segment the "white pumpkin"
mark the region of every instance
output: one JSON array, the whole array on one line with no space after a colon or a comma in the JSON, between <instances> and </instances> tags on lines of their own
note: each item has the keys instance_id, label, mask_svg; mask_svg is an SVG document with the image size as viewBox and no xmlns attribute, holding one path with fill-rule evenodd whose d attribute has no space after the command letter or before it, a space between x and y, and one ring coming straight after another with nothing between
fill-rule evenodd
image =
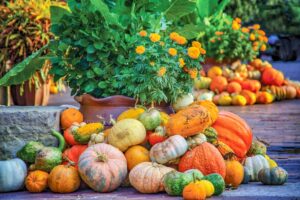
<instances>
[{"instance_id":1,"label":"white pumpkin","mask_svg":"<svg viewBox=\"0 0 300 200\"><path fill-rule=\"evenodd\" d=\"M192 94L190 93L183 95L177 99L175 103L174 102L172 106L173 108L176 112L182 109L183 109L188 106L194 102L194 98Z\"/></svg>"},{"instance_id":2,"label":"white pumpkin","mask_svg":"<svg viewBox=\"0 0 300 200\"><path fill-rule=\"evenodd\" d=\"M269 168L269 163L265 157L261 155L255 155L257 156L248 157L246 158L245 163L245 168L246 166L249 170L251 179L250 177L251 182L252 181L258 181L258 174L261 169L265 168Z\"/></svg>"},{"instance_id":3,"label":"white pumpkin","mask_svg":"<svg viewBox=\"0 0 300 200\"><path fill-rule=\"evenodd\" d=\"M212 91L208 91L210 92L207 92L200 94L197 98L198 101L205 100L207 100L212 101L214 96L214 92Z\"/></svg>"}]
</instances>

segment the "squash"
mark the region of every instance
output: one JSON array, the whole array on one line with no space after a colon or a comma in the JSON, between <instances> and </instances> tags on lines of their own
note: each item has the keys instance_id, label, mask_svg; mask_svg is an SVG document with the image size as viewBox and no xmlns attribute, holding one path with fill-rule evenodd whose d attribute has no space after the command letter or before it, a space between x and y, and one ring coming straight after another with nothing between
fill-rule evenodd
<instances>
[{"instance_id":1,"label":"squash","mask_svg":"<svg viewBox=\"0 0 300 200\"><path fill-rule=\"evenodd\" d=\"M218 133L218 140L226 144L233 150L237 157L242 158L245 156L249 149L251 145L252 141L252 131L248 124L241 118L235 114L227 111L220 111L219 114L218 118L214 124L213 123L212 127L215 128Z\"/></svg>"},{"instance_id":2,"label":"squash","mask_svg":"<svg viewBox=\"0 0 300 200\"><path fill-rule=\"evenodd\" d=\"M297 94L297 91L295 87L291 86L287 85L289 86L284 86L284 87L286 91L286 98L288 99L292 99L296 98Z\"/></svg>"},{"instance_id":3,"label":"squash","mask_svg":"<svg viewBox=\"0 0 300 200\"><path fill-rule=\"evenodd\" d=\"M225 161L226 167L226 172L225 181L226 185L231 187L236 188L242 183L244 176L244 170L243 165L239 162L235 160L231 159Z\"/></svg>"},{"instance_id":4,"label":"squash","mask_svg":"<svg viewBox=\"0 0 300 200\"><path fill-rule=\"evenodd\" d=\"M161 118L161 126L165 126L167 123L170 117L167 113L163 112L160 112Z\"/></svg>"},{"instance_id":5,"label":"squash","mask_svg":"<svg viewBox=\"0 0 300 200\"><path fill-rule=\"evenodd\" d=\"M96 133L92 134L88 143L88 147L89 146L96 144L105 142L105 136L104 132L98 132L100 133Z\"/></svg>"},{"instance_id":6,"label":"squash","mask_svg":"<svg viewBox=\"0 0 300 200\"><path fill-rule=\"evenodd\" d=\"M252 71L248 71L248 77L249 79L260 80L261 76L261 72L258 70L254 70Z\"/></svg>"},{"instance_id":7,"label":"squash","mask_svg":"<svg viewBox=\"0 0 300 200\"><path fill-rule=\"evenodd\" d=\"M205 200L206 198L206 190L203 184L199 184L192 182L185 187L184 188L182 193L183 197L184 200Z\"/></svg>"},{"instance_id":8,"label":"squash","mask_svg":"<svg viewBox=\"0 0 300 200\"><path fill-rule=\"evenodd\" d=\"M247 153L248 156L257 155L266 155L267 149L266 145L260 141L256 139L255 138L252 142L251 146L248 152Z\"/></svg>"},{"instance_id":9,"label":"squash","mask_svg":"<svg viewBox=\"0 0 300 200\"><path fill-rule=\"evenodd\" d=\"M74 122L80 123L83 122L83 116L81 112L74 108L68 108L61 113L60 120L62 128L62 129L66 129L70 127Z\"/></svg>"},{"instance_id":10,"label":"squash","mask_svg":"<svg viewBox=\"0 0 300 200\"><path fill-rule=\"evenodd\" d=\"M248 90L255 93L258 92L261 88L261 83L257 80L246 80L242 82L241 85L241 86L243 90Z\"/></svg>"},{"instance_id":11,"label":"squash","mask_svg":"<svg viewBox=\"0 0 300 200\"><path fill-rule=\"evenodd\" d=\"M145 112L145 109L142 107L136 106L138 107L132 108L131 108L122 112L118 117L117 120L118 121L125 119L138 119L140 115L144 112Z\"/></svg>"},{"instance_id":12,"label":"squash","mask_svg":"<svg viewBox=\"0 0 300 200\"><path fill-rule=\"evenodd\" d=\"M201 180L203 178L203 174L198 170L194 169L190 170L189 170L183 173L175 171L172 171L166 174L163 178L163 183L165 190L166 191L168 195L175 196L181 196L183 191L184 187L188 185L189 183L194 182L197 180Z\"/></svg>"},{"instance_id":13,"label":"squash","mask_svg":"<svg viewBox=\"0 0 300 200\"><path fill-rule=\"evenodd\" d=\"M206 138L209 143L213 143L216 142L218 135L217 131L212 127L210 127L206 128L202 133L206 136Z\"/></svg>"},{"instance_id":14,"label":"squash","mask_svg":"<svg viewBox=\"0 0 300 200\"><path fill-rule=\"evenodd\" d=\"M257 156L247 157L245 161L245 166L249 169L251 178L250 180L253 181L258 181L258 174L261 169L265 168L269 168L269 164L267 160L261 155L255 155Z\"/></svg>"},{"instance_id":15,"label":"squash","mask_svg":"<svg viewBox=\"0 0 300 200\"><path fill-rule=\"evenodd\" d=\"M195 104L202 106L206 108L210 114L212 121L213 124L216 120L218 116L219 111L217 106L211 101L205 100L201 100L203 101L199 101L192 103Z\"/></svg>"},{"instance_id":16,"label":"squash","mask_svg":"<svg viewBox=\"0 0 300 200\"><path fill-rule=\"evenodd\" d=\"M204 175L207 175L211 173L218 173L223 177L225 177L226 172L226 168L225 163L222 156L216 148L211 144L207 142L205 142L191 150L186 152L183 157L181 157L178 167L178 170L182 172L187 170L190 169L197 169L201 171Z\"/></svg>"},{"instance_id":17,"label":"squash","mask_svg":"<svg viewBox=\"0 0 300 200\"><path fill-rule=\"evenodd\" d=\"M161 124L161 116L159 111L154 108L150 108L150 109L144 112L139 116L138 120L143 124L147 131L148 130L153 130Z\"/></svg>"},{"instance_id":18,"label":"squash","mask_svg":"<svg viewBox=\"0 0 300 200\"><path fill-rule=\"evenodd\" d=\"M216 173L211 173L213 174L210 174L204 177L204 180L208 180L209 181L213 184L214 188L214 193L212 194L217 196L221 194L222 194L225 189L225 183L223 178L220 174Z\"/></svg>"},{"instance_id":19,"label":"squash","mask_svg":"<svg viewBox=\"0 0 300 200\"><path fill-rule=\"evenodd\" d=\"M116 147L122 151L123 152L124 152L131 146L136 145L141 143L145 140L146 134L146 130L142 123L139 121L135 119L126 119L119 121L112 127L108 136L108 143Z\"/></svg>"},{"instance_id":20,"label":"squash","mask_svg":"<svg viewBox=\"0 0 300 200\"><path fill-rule=\"evenodd\" d=\"M244 175L243 179L242 184L248 184L251 179L250 169L249 171L248 167L245 166L243 167L244 171Z\"/></svg>"},{"instance_id":21,"label":"squash","mask_svg":"<svg viewBox=\"0 0 300 200\"><path fill-rule=\"evenodd\" d=\"M206 180L199 180L201 181L196 181L196 185L197 184L200 186L204 186L206 194L206 197L210 197L214 194L214 190L215 190L213 185L210 181Z\"/></svg>"},{"instance_id":22,"label":"squash","mask_svg":"<svg viewBox=\"0 0 300 200\"><path fill-rule=\"evenodd\" d=\"M189 149L195 148L197 146L203 143L203 142L207 142L206 136L204 134L200 133L199 134L192 136L191 136L186 139Z\"/></svg>"},{"instance_id":23,"label":"squash","mask_svg":"<svg viewBox=\"0 0 300 200\"><path fill-rule=\"evenodd\" d=\"M47 183L49 174L46 172L39 170L34 171L30 172L26 178L25 183L26 189L30 192L34 193L38 193L44 191L47 187Z\"/></svg>"},{"instance_id":24,"label":"squash","mask_svg":"<svg viewBox=\"0 0 300 200\"><path fill-rule=\"evenodd\" d=\"M258 176L258 180L264 184L267 185L282 185L287 181L288 177L288 173L283 168L279 167L274 167L276 168L264 168L259 171Z\"/></svg>"},{"instance_id":25,"label":"squash","mask_svg":"<svg viewBox=\"0 0 300 200\"><path fill-rule=\"evenodd\" d=\"M274 97L271 93L264 91L260 91L262 92L258 92L257 95L257 103L266 104L272 103L274 99Z\"/></svg>"},{"instance_id":26,"label":"squash","mask_svg":"<svg viewBox=\"0 0 300 200\"><path fill-rule=\"evenodd\" d=\"M273 68L267 68L269 69L265 69L262 74L262 82L267 85L271 85L280 86L282 85L284 81L284 77L283 73Z\"/></svg>"},{"instance_id":27,"label":"squash","mask_svg":"<svg viewBox=\"0 0 300 200\"><path fill-rule=\"evenodd\" d=\"M80 143L75 140L74 135L72 132L72 128L71 128L72 126L64 130L64 135L63 133L66 142L67 144L72 146L73 145L79 145Z\"/></svg>"},{"instance_id":28,"label":"squash","mask_svg":"<svg viewBox=\"0 0 300 200\"><path fill-rule=\"evenodd\" d=\"M212 80L211 78L207 77L205 77L201 76L201 77L194 80L194 88L197 89L208 89Z\"/></svg>"},{"instance_id":29,"label":"squash","mask_svg":"<svg viewBox=\"0 0 300 200\"><path fill-rule=\"evenodd\" d=\"M212 119L209 112L205 107L197 105L192 105L187 108L182 110L175 114L171 116L166 126L166 130L167 134L171 136L174 135L178 134L184 137L191 136L203 131L211 125L212 121Z\"/></svg>"},{"instance_id":30,"label":"squash","mask_svg":"<svg viewBox=\"0 0 300 200\"><path fill-rule=\"evenodd\" d=\"M221 141L217 140L213 143L215 147L216 147L223 157L227 157L225 156L232 154L230 155L234 154L234 152L228 145Z\"/></svg>"},{"instance_id":31,"label":"squash","mask_svg":"<svg viewBox=\"0 0 300 200\"><path fill-rule=\"evenodd\" d=\"M20 149L17 153L17 157L28 163L33 163L35 162L36 154L45 146L42 143L34 141L30 141Z\"/></svg>"},{"instance_id":32,"label":"squash","mask_svg":"<svg viewBox=\"0 0 300 200\"><path fill-rule=\"evenodd\" d=\"M247 103L247 101L245 97L241 95L234 95L232 98L232 104L234 105L241 106L245 106Z\"/></svg>"},{"instance_id":33,"label":"squash","mask_svg":"<svg viewBox=\"0 0 300 200\"><path fill-rule=\"evenodd\" d=\"M152 144L152 146L158 143L165 141L167 139L165 131L165 127L159 126L155 129L155 131L150 133L148 136L148 140L150 144L151 146Z\"/></svg>"},{"instance_id":34,"label":"squash","mask_svg":"<svg viewBox=\"0 0 300 200\"><path fill-rule=\"evenodd\" d=\"M27 168L25 163L21 159L17 158L13 159L0 161L0 192L9 192L16 191L22 189L24 184L25 178L27 174Z\"/></svg>"},{"instance_id":35,"label":"squash","mask_svg":"<svg viewBox=\"0 0 300 200\"><path fill-rule=\"evenodd\" d=\"M162 164L164 164L171 160L175 159L179 157L184 154L187 150L188 149L188 145L186 141L182 136L178 135L175 135L168 138L168 139L160 143L155 144L151 149L150 152L150 158L152 162L156 162Z\"/></svg>"},{"instance_id":36,"label":"squash","mask_svg":"<svg viewBox=\"0 0 300 200\"><path fill-rule=\"evenodd\" d=\"M97 134L101 132L104 129L104 125L101 123L89 123L85 125L78 128L74 133L74 137L75 141L81 144L88 144L88 143L90 139L92 134Z\"/></svg>"},{"instance_id":37,"label":"squash","mask_svg":"<svg viewBox=\"0 0 300 200\"><path fill-rule=\"evenodd\" d=\"M123 153L118 149L108 144L100 143L101 144L96 144L87 148L80 157L78 165L79 172L82 179L87 185L95 191L100 192L109 192L114 190L118 188L125 179L127 175L127 162L125 157ZM121 122L125 120L134 120L132 119L125 119L120 121Z\"/></svg>"},{"instance_id":38,"label":"squash","mask_svg":"<svg viewBox=\"0 0 300 200\"><path fill-rule=\"evenodd\" d=\"M221 95L218 100L218 105L225 106L227 106L231 105L232 102L232 98L228 95Z\"/></svg>"},{"instance_id":39,"label":"squash","mask_svg":"<svg viewBox=\"0 0 300 200\"><path fill-rule=\"evenodd\" d=\"M214 66L210 68L207 73L207 76L212 79L217 76L221 76L222 74L222 69L221 68L217 66Z\"/></svg>"},{"instance_id":40,"label":"squash","mask_svg":"<svg viewBox=\"0 0 300 200\"><path fill-rule=\"evenodd\" d=\"M277 166L279 165L275 162L277 161L275 161L268 156L269 155L264 155L264 156L267 160L269 164L269 168L279 167Z\"/></svg>"},{"instance_id":41,"label":"squash","mask_svg":"<svg viewBox=\"0 0 300 200\"><path fill-rule=\"evenodd\" d=\"M78 168L78 161L81 154L86 150L88 146L86 145L75 145L70 148L66 149L63 153L63 160L65 160L64 165L70 164L74 165L77 170Z\"/></svg>"},{"instance_id":42,"label":"squash","mask_svg":"<svg viewBox=\"0 0 300 200\"><path fill-rule=\"evenodd\" d=\"M208 101L212 101L214 96L215 95L213 91L207 91L209 92L205 92L198 95L196 99L198 100L196 101L206 101L204 100Z\"/></svg>"},{"instance_id":43,"label":"squash","mask_svg":"<svg viewBox=\"0 0 300 200\"><path fill-rule=\"evenodd\" d=\"M145 147L138 145L137 145L130 147L125 153L125 157L127 161L127 166L128 170L130 170L134 167L140 163L144 162L148 162L150 161L149 152Z\"/></svg>"},{"instance_id":44,"label":"squash","mask_svg":"<svg viewBox=\"0 0 300 200\"><path fill-rule=\"evenodd\" d=\"M79 188L80 184L80 178L77 170L75 167L68 165L59 165L55 167L54 167L52 171L50 173L48 179L48 185L49 187L52 192L61 193L70 193L75 191Z\"/></svg>"},{"instance_id":45,"label":"squash","mask_svg":"<svg viewBox=\"0 0 300 200\"><path fill-rule=\"evenodd\" d=\"M213 78L211 83L210 86L210 90L216 92L216 93L220 93L226 90L228 83L226 78L222 76L217 76Z\"/></svg>"},{"instance_id":46,"label":"squash","mask_svg":"<svg viewBox=\"0 0 300 200\"><path fill-rule=\"evenodd\" d=\"M242 89L241 85L237 82L230 82L227 87L227 92L231 93L229 94L234 93L238 94L240 93Z\"/></svg>"},{"instance_id":47,"label":"squash","mask_svg":"<svg viewBox=\"0 0 300 200\"><path fill-rule=\"evenodd\" d=\"M177 112L180 110L184 109L185 108L194 102L194 98L192 94L190 93L182 95L178 98L177 99L172 105L173 109Z\"/></svg>"},{"instance_id":48,"label":"squash","mask_svg":"<svg viewBox=\"0 0 300 200\"><path fill-rule=\"evenodd\" d=\"M242 90L240 94L246 98L246 103L247 101L246 105L251 105L255 104L256 100L256 94L248 90Z\"/></svg>"},{"instance_id":49,"label":"squash","mask_svg":"<svg viewBox=\"0 0 300 200\"><path fill-rule=\"evenodd\" d=\"M167 173L174 170L174 169L156 163L146 162L142 162L134 167L130 172L129 175L130 184L138 191L141 193L157 193L163 191L164 191L163 178Z\"/></svg>"}]
</instances>

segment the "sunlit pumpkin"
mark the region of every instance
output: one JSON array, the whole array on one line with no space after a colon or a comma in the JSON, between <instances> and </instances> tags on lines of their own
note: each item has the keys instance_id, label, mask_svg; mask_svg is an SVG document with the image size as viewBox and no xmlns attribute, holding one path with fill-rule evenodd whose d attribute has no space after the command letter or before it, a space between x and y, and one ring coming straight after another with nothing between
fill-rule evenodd
<instances>
[{"instance_id":1,"label":"sunlit pumpkin","mask_svg":"<svg viewBox=\"0 0 300 200\"><path fill-rule=\"evenodd\" d=\"M26 178L25 183L26 189L30 192L34 193L38 193L44 191L47 187L47 183L49 174L46 172L40 170L37 170L30 172Z\"/></svg>"},{"instance_id":2,"label":"sunlit pumpkin","mask_svg":"<svg viewBox=\"0 0 300 200\"><path fill-rule=\"evenodd\" d=\"M211 90L217 93L220 93L226 90L228 83L226 78L222 76L217 76L213 78L211 83L210 86L210 90Z\"/></svg>"},{"instance_id":3,"label":"sunlit pumpkin","mask_svg":"<svg viewBox=\"0 0 300 200\"><path fill-rule=\"evenodd\" d=\"M83 116L81 112L74 108L68 108L61 113L60 120L62 128L65 129L69 128L74 122L81 123L83 120Z\"/></svg>"},{"instance_id":4,"label":"sunlit pumpkin","mask_svg":"<svg viewBox=\"0 0 300 200\"><path fill-rule=\"evenodd\" d=\"M280 86L282 85L284 81L284 77L283 73L278 70L277 70L273 68L268 68L263 71L262 78L262 82L267 85L273 85Z\"/></svg>"}]
</instances>

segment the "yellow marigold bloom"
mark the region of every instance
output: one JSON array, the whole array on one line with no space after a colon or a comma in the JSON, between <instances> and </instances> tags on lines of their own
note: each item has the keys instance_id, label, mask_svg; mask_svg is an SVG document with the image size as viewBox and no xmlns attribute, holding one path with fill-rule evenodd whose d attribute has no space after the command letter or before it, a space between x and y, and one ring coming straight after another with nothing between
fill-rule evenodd
<instances>
[{"instance_id":1,"label":"yellow marigold bloom","mask_svg":"<svg viewBox=\"0 0 300 200\"><path fill-rule=\"evenodd\" d=\"M141 54L140 55L144 53L145 51L145 47L141 45L139 46L137 46L135 50L137 54Z\"/></svg>"},{"instance_id":2,"label":"yellow marigold bloom","mask_svg":"<svg viewBox=\"0 0 300 200\"><path fill-rule=\"evenodd\" d=\"M153 42L158 42L159 41L161 36L159 34L155 33L151 33L150 36L150 40Z\"/></svg>"},{"instance_id":3,"label":"yellow marigold bloom","mask_svg":"<svg viewBox=\"0 0 300 200\"><path fill-rule=\"evenodd\" d=\"M266 34L263 30L258 30L257 33L263 36L267 35Z\"/></svg>"},{"instance_id":4,"label":"yellow marigold bloom","mask_svg":"<svg viewBox=\"0 0 300 200\"><path fill-rule=\"evenodd\" d=\"M177 54L177 50L174 48L169 48L168 53L172 56L176 56Z\"/></svg>"},{"instance_id":5,"label":"yellow marigold bloom","mask_svg":"<svg viewBox=\"0 0 300 200\"><path fill-rule=\"evenodd\" d=\"M266 51L267 47L265 44L262 44L261 48L260 46L260 51Z\"/></svg>"},{"instance_id":6,"label":"yellow marigold bloom","mask_svg":"<svg viewBox=\"0 0 300 200\"><path fill-rule=\"evenodd\" d=\"M218 31L217 32L216 30L215 35L219 36L224 34L224 32Z\"/></svg>"},{"instance_id":7,"label":"yellow marigold bloom","mask_svg":"<svg viewBox=\"0 0 300 200\"><path fill-rule=\"evenodd\" d=\"M240 18L237 17L233 20L240 24L242 21Z\"/></svg>"},{"instance_id":8,"label":"yellow marigold bloom","mask_svg":"<svg viewBox=\"0 0 300 200\"><path fill-rule=\"evenodd\" d=\"M198 71L196 68L192 68L194 69L189 69L188 72L191 78L194 79L197 77Z\"/></svg>"},{"instance_id":9,"label":"yellow marigold bloom","mask_svg":"<svg viewBox=\"0 0 300 200\"><path fill-rule=\"evenodd\" d=\"M201 43L197 41L193 41L192 44L192 46L200 49L201 47Z\"/></svg>"},{"instance_id":10,"label":"yellow marigold bloom","mask_svg":"<svg viewBox=\"0 0 300 200\"><path fill-rule=\"evenodd\" d=\"M244 27L240 30L244 33L249 33L250 29L249 31L249 28Z\"/></svg>"},{"instance_id":11,"label":"yellow marigold bloom","mask_svg":"<svg viewBox=\"0 0 300 200\"><path fill-rule=\"evenodd\" d=\"M183 58L179 58L179 63L180 67L183 67L185 64L185 62Z\"/></svg>"},{"instance_id":12,"label":"yellow marigold bloom","mask_svg":"<svg viewBox=\"0 0 300 200\"><path fill-rule=\"evenodd\" d=\"M166 68L165 67L161 67L158 72L158 76L162 77L162 75L163 77L166 72Z\"/></svg>"},{"instance_id":13,"label":"yellow marigold bloom","mask_svg":"<svg viewBox=\"0 0 300 200\"><path fill-rule=\"evenodd\" d=\"M147 36L147 32L144 30L143 30L139 32L139 35L142 37L146 37Z\"/></svg>"},{"instance_id":14,"label":"yellow marigold bloom","mask_svg":"<svg viewBox=\"0 0 300 200\"><path fill-rule=\"evenodd\" d=\"M198 59L198 58L200 55L200 50L198 48L194 47L189 47L188 50L188 56L193 59Z\"/></svg>"},{"instance_id":15,"label":"yellow marigold bloom","mask_svg":"<svg viewBox=\"0 0 300 200\"><path fill-rule=\"evenodd\" d=\"M249 37L250 40L253 41L256 39L255 34L251 33Z\"/></svg>"},{"instance_id":16,"label":"yellow marigold bloom","mask_svg":"<svg viewBox=\"0 0 300 200\"><path fill-rule=\"evenodd\" d=\"M254 24L253 27L254 30L259 30L260 29L260 25L258 24Z\"/></svg>"},{"instance_id":17,"label":"yellow marigold bloom","mask_svg":"<svg viewBox=\"0 0 300 200\"><path fill-rule=\"evenodd\" d=\"M176 41L177 37L179 37L179 34L175 32L172 32L172 34L171 32L169 36L171 40Z\"/></svg>"},{"instance_id":18,"label":"yellow marigold bloom","mask_svg":"<svg viewBox=\"0 0 300 200\"><path fill-rule=\"evenodd\" d=\"M239 30L241 25L235 21L233 21L232 25L232 29L235 30Z\"/></svg>"},{"instance_id":19,"label":"yellow marigold bloom","mask_svg":"<svg viewBox=\"0 0 300 200\"><path fill-rule=\"evenodd\" d=\"M154 66L155 64L154 60L153 62L152 60L150 63L151 66Z\"/></svg>"},{"instance_id":20,"label":"yellow marigold bloom","mask_svg":"<svg viewBox=\"0 0 300 200\"><path fill-rule=\"evenodd\" d=\"M187 42L186 38L182 36L178 36L176 39L176 42L181 45L184 45L186 42L187 44Z\"/></svg>"},{"instance_id":21,"label":"yellow marigold bloom","mask_svg":"<svg viewBox=\"0 0 300 200\"><path fill-rule=\"evenodd\" d=\"M206 50L202 48L199 49L201 54L206 54Z\"/></svg>"},{"instance_id":22,"label":"yellow marigold bloom","mask_svg":"<svg viewBox=\"0 0 300 200\"><path fill-rule=\"evenodd\" d=\"M161 41L160 44L162 46L166 45L165 44L165 43Z\"/></svg>"}]
</instances>

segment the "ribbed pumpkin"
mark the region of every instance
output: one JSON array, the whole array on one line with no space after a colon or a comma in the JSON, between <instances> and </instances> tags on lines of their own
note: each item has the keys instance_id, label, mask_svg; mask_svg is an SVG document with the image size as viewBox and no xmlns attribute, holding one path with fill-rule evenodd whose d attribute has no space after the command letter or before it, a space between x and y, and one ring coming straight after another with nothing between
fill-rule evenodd
<instances>
[{"instance_id":1,"label":"ribbed pumpkin","mask_svg":"<svg viewBox=\"0 0 300 200\"><path fill-rule=\"evenodd\" d=\"M130 147L125 153L125 158L126 156L128 170L130 170L137 165L142 162L148 162L150 161L149 152L145 147L138 145L137 145Z\"/></svg>"},{"instance_id":2,"label":"ribbed pumpkin","mask_svg":"<svg viewBox=\"0 0 300 200\"><path fill-rule=\"evenodd\" d=\"M144 112L145 112L145 109L141 107L137 107L135 108L131 108L127 110L126 110L119 115L117 119L117 121L119 121L125 119L138 119L139 116Z\"/></svg>"},{"instance_id":3,"label":"ribbed pumpkin","mask_svg":"<svg viewBox=\"0 0 300 200\"><path fill-rule=\"evenodd\" d=\"M246 98L247 104L247 105L251 105L255 104L256 100L256 94L248 90L242 90L240 94Z\"/></svg>"},{"instance_id":4,"label":"ribbed pumpkin","mask_svg":"<svg viewBox=\"0 0 300 200\"><path fill-rule=\"evenodd\" d=\"M212 119L209 112L205 107L197 105L192 105L194 106L189 106L188 108L181 110L177 113L171 116L166 126L166 130L168 135L174 135L178 134L184 137L185 137L197 134L197 133L201 132L211 125L212 121Z\"/></svg>"},{"instance_id":5,"label":"ribbed pumpkin","mask_svg":"<svg viewBox=\"0 0 300 200\"><path fill-rule=\"evenodd\" d=\"M211 83L210 86L210 90L211 90L217 93L220 93L226 90L228 83L226 78L221 76L217 76L213 78Z\"/></svg>"},{"instance_id":6,"label":"ribbed pumpkin","mask_svg":"<svg viewBox=\"0 0 300 200\"><path fill-rule=\"evenodd\" d=\"M225 143L226 144L231 148L232 148L234 152L239 158L243 158L246 154L250 147L252 142L252 131L248 124L241 118L235 114L227 111L221 111L220 110L218 120L217 118L216 122L211 126L216 129L218 133L218 140Z\"/></svg>"},{"instance_id":7,"label":"ribbed pumpkin","mask_svg":"<svg viewBox=\"0 0 300 200\"><path fill-rule=\"evenodd\" d=\"M242 89L241 85L237 82L230 82L227 87L227 91L231 94L232 93L236 93L236 94L240 93Z\"/></svg>"},{"instance_id":8,"label":"ribbed pumpkin","mask_svg":"<svg viewBox=\"0 0 300 200\"><path fill-rule=\"evenodd\" d=\"M61 113L60 120L62 128L65 129L69 128L74 122L81 123L83 121L83 117L82 113L80 113L77 109L73 108L68 108Z\"/></svg>"},{"instance_id":9,"label":"ribbed pumpkin","mask_svg":"<svg viewBox=\"0 0 300 200\"><path fill-rule=\"evenodd\" d=\"M155 193L159 192L164 191L163 180L164 175L171 171L175 170L174 169L155 163L147 162L143 162L134 167L130 172L129 175L130 184L138 191L141 193Z\"/></svg>"},{"instance_id":10,"label":"ribbed pumpkin","mask_svg":"<svg viewBox=\"0 0 300 200\"><path fill-rule=\"evenodd\" d=\"M258 177L259 181L266 185L282 185L287 181L288 177L288 173L283 168L279 167L274 167L276 168L265 168L259 171Z\"/></svg>"},{"instance_id":11,"label":"ribbed pumpkin","mask_svg":"<svg viewBox=\"0 0 300 200\"><path fill-rule=\"evenodd\" d=\"M284 77L283 73L273 68L268 68L263 71L262 78L262 82L267 85L273 85L280 86L282 85L284 81Z\"/></svg>"},{"instance_id":12,"label":"ribbed pumpkin","mask_svg":"<svg viewBox=\"0 0 300 200\"><path fill-rule=\"evenodd\" d=\"M244 170L243 165L239 162L235 160L231 159L229 159L225 161L226 167L226 172L225 181L226 185L230 186L231 187L236 188L242 183L244 176Z\"/></svg>"},{"instance_id":13,"label":"ribbed pumpkin","mask_svg":"<svg viewBox=\"0 0 300 200\"><path fill-rule=\"evenodd\" d=\"M217 106L211 101L205 100L201 101L199 101L192 103L195 104L202 106L206 108L210 114L212 121L213 124L216 120L218 116L219 111Z\"/></svg>"},{"instance_id":14,"label":"ribbed pumpkin","mask_svg":"<svg viewBox=\"0 0 300 200\"><path fill-rule=\"evenodd\" d=\"M208 77L213 79L213 78L217 76L221 76L222 74L222 69L221 68L217 66L214 66L212 67L208 70L207 75Z\"/></svg>"},{"instance_id":15,"label":"ribbed pumpkin","mask_svg":"<svg viewBox=\"0 0 300 200\"><path fill-rule=\"evenodd\" d=\"M126 177L127 173L127 163L126 159L124 155L121 151L114 147L108 144L100 143L101 144L96 144L89 147L82 154L79 159L78 167L80 175L82 179L89 187L98 192L109 192L114 190L119 187Z\"/></svg>"},{"instance_id":16,"label":"ribbed pumpkin","mask_svg":"<svg viewBox=\"0 0 300 200\"><path fill-rule=\"evenodd\" d=\"M247 157L247 159L245 161L245 168L246 166L249 170L251 178L251 181L258 181L258 174L261 169L265 168L269 168L269 164L265 157L261 155L255 155L257 156Z\"/></svg>"},{"instance_id":17,"label":"ribbed pumpkin","mask_svg":"<svg viewBox=\"0 0 300 200\"><path fill-rule=\"evenodd\" d=\"M34 193L38 193L44 191L47 187L47 183L49 174L46 172L40 170L37 170L30 172L26 178L25 183L26 189L30 192Z\"/></svg>"},{"instance_id":18,"label":"ribbed pumpkin","mask_svg":"<svg viewBox=\"0 0 300 200\"><path fill-rule=\"evenodd\" d=\"M61 193L70 193L75 191L79 188L80 184L80 178L77 170L75 167L67 165L58 165L52 169L48 178L48 185L50 189L52 192Z\"/></svg>"},{"instance_id":19,"label":"ribbed pumpkin","mask_svg":"<svg viewBox=\"0 0 300 200\"><path fill-rule=\"evenodd\" d=\"M243 90L248 90L255 93L259 91L261 89L261 85L259 81L257 80L246 80L242 82L241 85Z\"/></svg>"},{"instance_id":20,"label":"ribbed pumpkin","mask_svg":"<svg viewBox=\"0 0 300 200\"><path fill-rule=\"evenodd\" d=\"M244 167L244 175L243 179L242 184L248 184L251 179L250 170L248 169L249 168L244 166L243 169Z\"/></svg>"},{"instance_id":21,"label":"ribbed pumpkin","mask_svg":"<svg viewBox=\"0 0 300 200\"><path fill-rule=\"evenodd\" d=\"M257 93L257 103L264 104L268 104L273 102L274 98L274 96L270 93L266 91L261 91Z\"/></svg>"},{"instance_id":22,"label":"ribbed pumpkin","mask_svg":"<svg viewBox=\"0 0 300 200\"><path fill-rule=\"evenodd\" d=\"M205 142L191 150L186 152L182 158L180 160L178 167L179 171L183 172L189 169L197 169L201 171L204 175L207 175L213 173L219 173L224 179L226 172L226 168L225 163L222 156L216 148L211 144L207 142Z\"/></svg>"},{"instance_id":23,"label":"ribbed pumpkin","mask_svg":"<svg viewBox=\"0 0 300 200\"><path fill-rule=\"evenodd\" d=\"M183 195L184 200L205 200L206 198L206 192L205 188L203 184L200 185L196 183L192 182L193 183L188 184L184 189L182 193Z\"/></svg>"},{"instance_id":24,"label":"ribbed pumpkin","mask_svg":"<svg viewBox=\"0 0 300 200\"><path fill-rule=\"evenodd\" d=\"M86 145L75 145L70 148L66 149L63 153L63 160L65 160L64 165L69 164L71 161L75 166L75 168L78 168L78 161L81 154L86 150L88 146Z\"/></svg>"}]
</instances>

